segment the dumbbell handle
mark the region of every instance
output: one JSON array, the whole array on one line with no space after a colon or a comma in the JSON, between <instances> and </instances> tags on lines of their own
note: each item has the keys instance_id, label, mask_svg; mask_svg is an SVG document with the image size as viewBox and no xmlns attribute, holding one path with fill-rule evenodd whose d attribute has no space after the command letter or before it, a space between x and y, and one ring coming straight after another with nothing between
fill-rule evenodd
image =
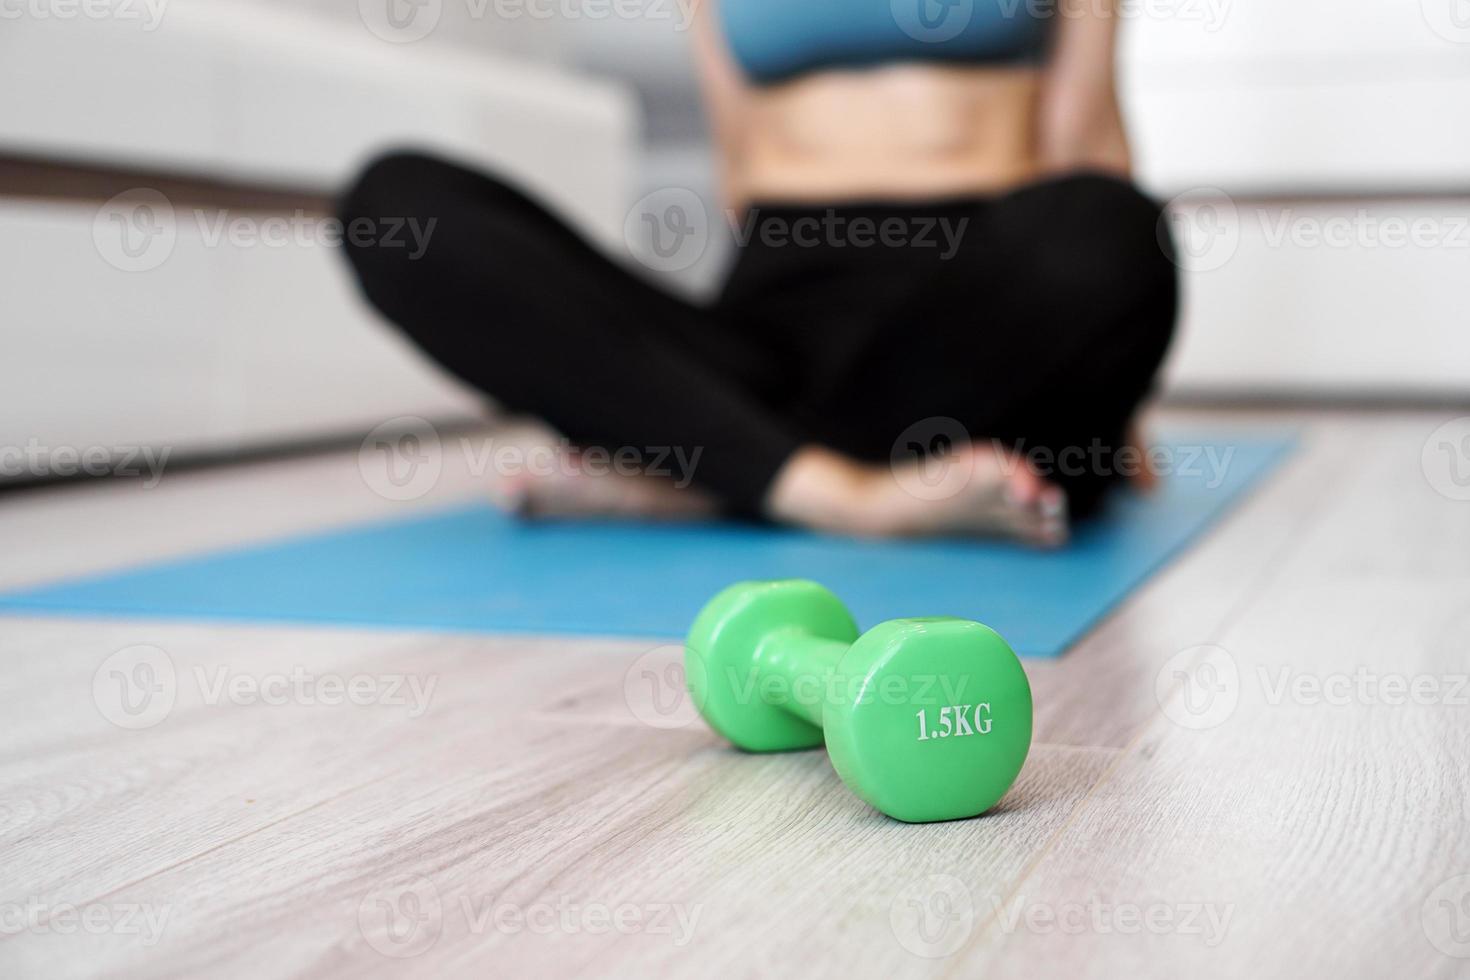
<instances>
[{"instance_id":1,"label":"dumbbell handle","mask_svg":"<svg viewBox=\"0 0 1470 980\"><path fill-rule=\"evenodd\" d=\"M760 682L768 678L778 678L788 696L775 704L818 728L823 727L823 698L808 700L791 696L812 678L818 679L823 686L852 647L850 643L822 638L797 627L787 629L775 631L762 644L755 660L757 667L757 697L761 692Z\"/></svg>"}]
</instances>

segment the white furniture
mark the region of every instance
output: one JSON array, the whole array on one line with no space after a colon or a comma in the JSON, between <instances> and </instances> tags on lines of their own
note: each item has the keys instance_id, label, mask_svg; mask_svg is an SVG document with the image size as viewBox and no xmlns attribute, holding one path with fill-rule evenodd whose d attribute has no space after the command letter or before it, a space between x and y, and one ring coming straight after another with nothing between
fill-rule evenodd
<instances>
[{"instance_id":1,"label":"white furniture","mask_svg":"<svg viewBox=\"0 0 1470 980\"><path fill-rule=\"evenodd\" d=\"M1200 255L1185 258L1186 311L1168 378L1178 393L1470 396L1470 337L1463 297L1470 263L1470 9L1462 0L1296 0L1184 0L1135 6L1172 12L1130 22L1124 37L1121 80L1144 183L1163 199L1184 195L1176 209L1176 231L1191 239Z\"/></svg>"},{"instance_id":2,"label":"white furniture","mask_svg":"<svg viewBox=\"0 0 1470 980\"><path fill-rule=\"evenodd\" d=\"M358 22L334 24L278 8L215 2L170 4L156 30L122 19L15 19L0 32L0 81L5 91L27 96L0 100L0 148L17 155L328 194L374 152L397 143L428 146L510 175L539 194L602 242L620 241L638 130L635 106L621 89L532 63L463 53L451 47L383 42ZM409 350L357 299L338 248L323 243L319 224L304 219L284 237L263 224L266 213L230 212L255 239L221 236L217 214L181 204L172 214L140 213L138 221L166 220L174 232L164 260L139 270L120 253L113 211L94 203L0 197L0 269L4 269L5 317L0 329L0 446L29 446L28 459L54 451L167 445L176 455L363 431L397 415L456 416L477 410L478 402ZM0 476L44 477L44 466L27 463L25 472Z\"/></svg>"}]
</instances>

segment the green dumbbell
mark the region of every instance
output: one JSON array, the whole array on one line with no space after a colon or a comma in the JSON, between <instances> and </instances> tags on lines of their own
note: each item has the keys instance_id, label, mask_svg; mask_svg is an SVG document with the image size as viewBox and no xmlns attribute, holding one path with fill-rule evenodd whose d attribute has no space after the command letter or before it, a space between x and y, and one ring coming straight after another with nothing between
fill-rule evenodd
<instances>
[{"instance_id":1,"label":"green dumbbell","mask_svg":"<svg viewBox=\"0 0 1470 980\"><path fill-rule=\"evenodd\" d=\"M1033 704L1028 680L1016 655L999 635L980 623L952 618L906 619L883 623L860 635L851 615L832 593L812 581L741 582L722 591L698 614L686 642L686 676L695 702L709 725L739 748L755 752L782 751L825 746L839 775L856 794L878 810L905 822L926 822L973 817L993 807L1015 780L1030 749Z\"/></svg>"}]
</instances>

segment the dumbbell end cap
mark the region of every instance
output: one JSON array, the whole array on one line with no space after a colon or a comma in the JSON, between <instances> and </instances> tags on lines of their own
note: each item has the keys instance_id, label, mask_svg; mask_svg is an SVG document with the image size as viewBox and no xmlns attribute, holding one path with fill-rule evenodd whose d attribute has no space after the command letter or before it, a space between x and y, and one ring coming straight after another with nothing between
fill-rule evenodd
<instances>
[{"instance_id":1,"label":"dumbbell end cap","mask_svg":"<svg viewBox=\"0 0 1470 980\"><path fill-rule=\"evenodd\" d=\"M692 626L685 643L686 675L693 701L711 727L739 748L760 752L811 748L823 744L823 730L762 697L762 680L756 670L756 654L773 633L797 628L810 636L846 643L855 641L860 633L847 609L835 595L817 583L806 580L740 582L725 589L705 605Z\"/></svg>"},{"instance_id":2,"label":"dumbbell end cap","mask_svg":"<svg viewBox=\"0 0 1470 980\"><path fill-rule=\"evenodd\" d=\"M974 817L992 808L1015 781L1030 749L1033 715L1030 685L1019 659L1002 637L981 623L951 618L891 620L863 634L838 667L856 696L844 705L829 706L824 716L826 746L836 769L850 788L878 810L906 822L929 822Z\"/></svg>"}]
</instances>

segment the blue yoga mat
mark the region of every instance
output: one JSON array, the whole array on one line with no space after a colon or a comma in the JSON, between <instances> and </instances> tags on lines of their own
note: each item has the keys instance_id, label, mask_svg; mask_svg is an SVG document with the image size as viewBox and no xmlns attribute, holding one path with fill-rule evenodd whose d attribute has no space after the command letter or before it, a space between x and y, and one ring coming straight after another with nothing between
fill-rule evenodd
<instances>
[{"instance_id":1,"label":"blue yoga mat","mask_svg":"<svg viewBox=\"0 0 1470 980\"><path fill-rule=\"evenodd\" d=\"M1153 495L1118 494L1102 516L1080 527L1067 549L1047 553L1005 543L960 541L862 541L735 524L657 525L576 522L522 523L481 505L318 534L0 595L0 610L209 621L287 622L492 632L518 632L681 637L704 602L726 585L743 579L803 577L821 581L845 600L862 626L904 616L951 615L980 620L1001 632L1023 656L1056 657L1222 514L1290 451L1291 439L1222 439L1217 435L1208 442L1176 443L1175 464L1182 472L1192 448L1199 448L1195 475L1171 475Z\"/></svg>"}]
</instances>

